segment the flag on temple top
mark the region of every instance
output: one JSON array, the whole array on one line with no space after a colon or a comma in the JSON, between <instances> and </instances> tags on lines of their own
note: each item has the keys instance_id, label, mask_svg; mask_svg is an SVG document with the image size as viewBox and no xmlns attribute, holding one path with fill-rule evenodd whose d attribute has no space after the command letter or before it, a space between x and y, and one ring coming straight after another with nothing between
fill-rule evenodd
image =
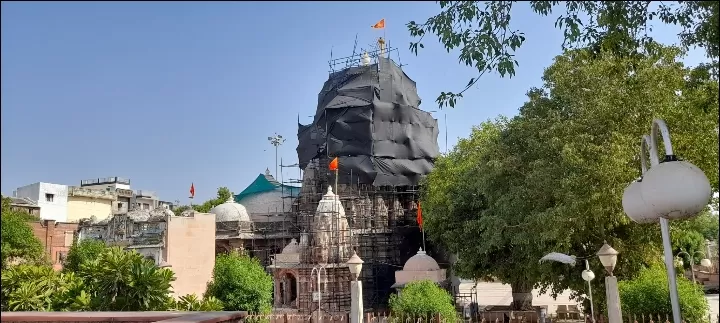
<instances>
[{"instance_id":1,"label":"flag on temple top","mask_svg":"<svg viewBox=\"0 0 720 323\"><path fill-rule=\"evenodd\" d=\"M191 196L189 197L194 198L195 192L194 183L191 183L190 191L189 191Z\"/></svg>"},{"instance_id":2,"label":"flag on temple top","mask_svg":"<svg viewBox=\"0 0 720 323\"><path fill-rule=\"evenodd\" d=\"M417 222L421 229L422 231L423 223L422 212L421 205L420 201L418 201L417 210Z\"/></svg>"},{"instance_id":3,"label":"flag on temple top","mask_svg":"<svg viewBox=\"0 0 720 323\"><path fill-rule=\"evenodd\" d=\"M371 27L375 29L381 29L385 28L385 20L384 18L372 26Z\"/></svg>"},{"instance_id":4,"label":"flag on temple top","mask_svg":"<svg viewBox=\"0 0 720 323\"><path fill-rule=\"evenodd\" d=\"M333 171L337 171L338 169L338 157L335 157L329 164L329 170Z\"/></svg>"}]
</instances>

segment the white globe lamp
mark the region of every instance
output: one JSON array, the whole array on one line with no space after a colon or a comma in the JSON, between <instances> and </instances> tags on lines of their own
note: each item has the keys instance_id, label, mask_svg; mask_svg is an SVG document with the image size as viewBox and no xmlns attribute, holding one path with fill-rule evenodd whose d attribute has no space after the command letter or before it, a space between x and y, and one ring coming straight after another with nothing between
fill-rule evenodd
<instances>
[{"instance_id":1,"label":"white globe lamp","mask_svg":"<svg viewBox=\"0 0 720 323\"><path fill-rule=\"evenodd\" d=\"M712 263L710 259L705 258L700 261L700 265L704 267L712 267Z\"/></svg>"},{"instance_id":2,"label":"white globe lamp","mask_svg":"<svg viewBox=\"0 0 720 323\"><path fill-rule=\"evenodd\" d=\"M586 282L590 282L591 281L595 278L595 274L590 270L587 270L587 269L582 272L582 277Z\"/></svg>"}]
</instances>

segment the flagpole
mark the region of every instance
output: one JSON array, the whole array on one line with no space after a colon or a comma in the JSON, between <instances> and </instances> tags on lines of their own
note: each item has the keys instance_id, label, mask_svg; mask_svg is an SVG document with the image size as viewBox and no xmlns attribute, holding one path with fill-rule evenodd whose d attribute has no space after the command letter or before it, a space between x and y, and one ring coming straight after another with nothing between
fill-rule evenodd
<instances>
[{"instance_id":1,"label":"flagpole","mask_svg":"<svg viewBox=\"0 0 720 323\"><path fill-rule=\"evenodd\" d=\"M425 238L424 230L423 230L421 226L422 238L423 250L426 251Z\"/></svg>"}]
</instances>

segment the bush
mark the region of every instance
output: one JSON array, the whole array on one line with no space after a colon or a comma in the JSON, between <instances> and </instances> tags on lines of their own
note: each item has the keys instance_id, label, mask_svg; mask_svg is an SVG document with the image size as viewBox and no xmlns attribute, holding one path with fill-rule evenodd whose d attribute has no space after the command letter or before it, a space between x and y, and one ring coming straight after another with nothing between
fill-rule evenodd
<instances>
[{"instance_id":1,"label":"bush","mask_svg":"<svg viewBox=\"0 0 720 323\"><path fill-rule=\"evenodd\" d=\"M665 267L658 264L642 270L637 278L630 281L619 281L619 290L621 299L622 313L626 315L658 315L671 317L672 310L670 302L668 281ZM709 308L702 288L682 276L678 276L677 279L680 304L683 319L689 323L704 322Z\"/></svg>"},{"instance_id":2,"label":"bush","mask_svg":"<svg viewBox=\"0 0 720 323\"><path fill-rule=\"evenodd\" d=\"M84 311L91 310L90 301L90 296L86 291L82 281L72 273L57 273L49 266L26 264L16 265L2 271L1 283L2 287L2 311Z\"/></svg>"},{"instance_id":3,"label":"bush","mask_svg":"<svg viewBox=\"0 0 720 323\"><path fill-rule=\"evenodd\" d=\"M171 303L168 307L169 309L181 311L222 311L224 307L221 301L216 298L211 296L200 299L197 295L193 294L187 294L189 295L182 296L177 300L171 300Z\"/></svg>"},{"instance_id":4,"label":"bush","mask_svg":"<svg viewBox=\"0 0 720 323\"><path fill-rule=\"evenodd\" d=\"M80 270L81 264L88 262L99 257L104 252L107 247L103 241L91 239L78 241L74 242L68 252L67 257L63 265L63 271L68 272L76 272Z\"/></svg>"},{"instance_id":5,"label":"bush","mask_svg":"<svg viewBox=\"0 0 720 323\"><path fill-rule=\"evenodd\" d=\"M88 289L92 291L92 304L93 310L100 311L165 311L170 303L171 282L175 280L174 273L166 268L158 268L153 261L148 260L135 251L126 251L119 247L107 248L95 259L82 263L77 275L83 279Z\"/></svg>"},{"instance_id":6,"label":"bush","mask_svg":"<svg viewBox=\"0 0 720 323\"><path fill-rule=\"evenodd\" d=\"M428 280L422 280L409 283L400 291L399 295L395 294L391 295L389 303L393 315L402 317L423 318L432 318L439 313L444 321L454 321L457 316L450 294L433 282Z\"/></svg>"},{"instance_id":7,"label":"bush","mask_svg":"<svg viewBox=\"0 0 720 323\"><path fill-rule=\"evenodd\" d=\"M267 313L271 312L273 285L272 277L268 274L257 260L236 252L218 255L216 259L212 281L208 283L206 297L215 297L223 303L225 311L247 311L253 313Z\"/></svg>"}]
</instances>

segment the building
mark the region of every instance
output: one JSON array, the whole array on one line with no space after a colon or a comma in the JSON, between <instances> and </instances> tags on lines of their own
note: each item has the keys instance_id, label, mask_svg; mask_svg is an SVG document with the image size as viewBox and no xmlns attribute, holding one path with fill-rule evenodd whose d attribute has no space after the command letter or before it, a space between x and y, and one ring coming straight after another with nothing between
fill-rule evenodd
<instances>
[{"instance_id":1,"label":"building","mask_svg":"<svg viewBox=\"0 0 720 323\"><path fill-rule=\"evenodd\" d=\"M172 283L174 295L181 296L193 293L200 296L205 292L206 286L212 277L215 260L215 215L195 212L189 212L183 216L175 216L172 211L162 208L151 210L134 208L124 214L116 214L102 221L87 220L80 223L79 228L78 239L96 239L104 241L109 245L123 246L128 249L134 250L152 260L160 267L170 267L175 274L176 280Z\"/></svg>"},{"instance_id":2,"label":"building","mask_svg":"<svg viewBox=\"0 0 720 323\"><path fill-rule=\"evenodd\" d=\"M104 220L112 215L113 208L113 204L117 199L117 193L113 190L97 190L84 187L69 186L67 192L68 192L67 203L67 222L78 222L83 219L88 219L93 218L99 220Z\"/></svg>"},{"instance_id":3,"label":"building","mask_svg":"<svg viewBox=\"0 0 720 323\"><path fill-rule=\"evenodd\" d=\"M75 222L85 219L93 218L97 221L105 219L114 214L125 214L134 206L144 210L152 210L158 207L172 209L172 203L160 201L154 192L143 190L133 191L130 187L130 180L119 177L108 177L95 179L82 180L80 186L71 186L47 183L37 183L18 188L15 192L16 197L34 202L42 211L41 218L62 222Z\"/></svg>"},{"instance_id":4,"label":"building","mask_svg":"<svg viewBox=\"0 0 720 323\"><path fill-rule=\"evenodd\" d=\"M26 198L36 203L41 210L41 219L46 220L52 220L58 222L67 222L68 216L67 210L68 196L68 187L65 185L40 182L21 187L16 189L15 196L19 198Z\"/></svg>"},{"instance_id":5,"label":"building","mask_svg":"<svg viewBox=\"0 0 720 323\"><path fill-rule=\"evenodd\" d=\"M125 213L129 211L132 201L133 203L134 194L130 187L130 180L119 177L107 177L105 178L89 179L81 181L81 187L91 189L98 190L115 191L117 195L117 199L113 204L113 213Z\"/></svg>"},{"instance_id":6,"label":"building","mask_svg":"<svg viewBox=\"0 0 720 323\"><path fill-rule=\"evenodd\" d=\"M42 220L30 223L34 234L40 241L43 246L45 251L55 270L60 270L70 248L74 242L75 234L78 228L78 223L71 223L57 222L53 220Z\"/></svg>"},{"instance_id":7,"label":"building","mask_svg":"<svg viewBox=\"0 0 720 323\"><path fill-rule=\"evenodd\" d=\"M259 174L255 180L239 194L235 195L235 201L243 205L249 213L256 217L272 215L278 215L292 211L292 202L283 197L298 194L301 188L297 186L285 185L277 181L270 173L267 168L264 174Z\"/></svg>"},{"instance_id":8,"label":"building","mask_svg":"<svg viewBox=\"0 0 720 323\"><path fill-rule=\"evenodd\" d=\"M40 207L33 201L28 198L10 197L11 201L10 206L11 206L11 210L16 211L25 212L36 217L40 218Z\"/></svg>"}]
</instances>

